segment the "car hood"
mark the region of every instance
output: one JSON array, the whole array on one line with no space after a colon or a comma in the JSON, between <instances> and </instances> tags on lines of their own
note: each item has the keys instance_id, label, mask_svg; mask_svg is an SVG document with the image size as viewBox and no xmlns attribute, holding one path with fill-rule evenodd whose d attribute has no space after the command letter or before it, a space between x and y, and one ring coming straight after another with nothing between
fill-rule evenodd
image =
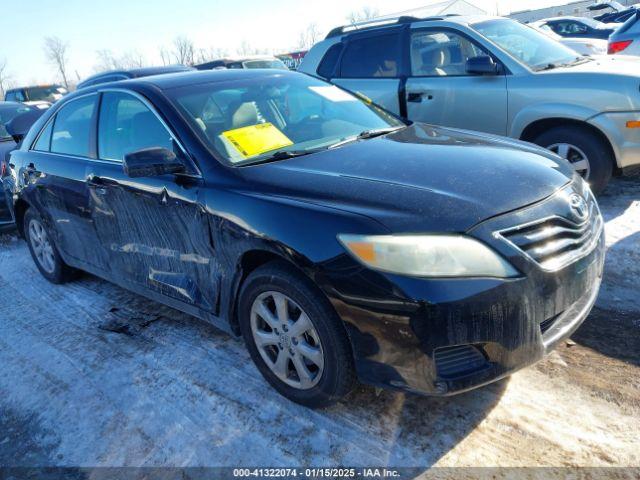
<instances>
[{"instance_id":1,"label":"car hood","mask_svg":"<svg viewBox=\"0 0 640 480\"><path fill-rule=\"evenodd\" d=\"M573 172L568 163L547 151L535 146L501 137L417 124L383 137L359 141L340 147L310 155L241 169L253 184L262 186L264 194L322 205L365 215L378 221L394 233L450 231L464 232L485 219L532 204L551 195L571 180Z\"/></svg>"},{"instance_id":2,"label":"car hood","mask_svg":"<svg viewBox=\"0 0 640 480\"><path fill-rule=\"evenodd\" d=\"M565 68L550 70L550 72L567 73L580 73L604 75L628 76L640 78L640 70L637 58L624 55L596 55L591 57L592 61L588 61L583 63Z\"/></svg>"}]
</instances>

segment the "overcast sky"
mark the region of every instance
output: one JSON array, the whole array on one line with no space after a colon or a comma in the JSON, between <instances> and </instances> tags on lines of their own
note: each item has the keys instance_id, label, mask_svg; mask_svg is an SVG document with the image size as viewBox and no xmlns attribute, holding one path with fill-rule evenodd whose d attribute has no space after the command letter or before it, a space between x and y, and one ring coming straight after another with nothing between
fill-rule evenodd
<instances>
[{"instance_id":1,"label":"overcast sky","mask_svg":"<svg viewBox=\"0 0 640 480\"><path fill-rule=\"evenodd\" d=\"M45 36L56 36L68 43L69 70L73 79L85 77L93 73L99 62L95 52L107 49L119 56L135 50L151 64L160 64L159 50L162 45L170 49L174 38L181 34L192 39L198 48L219 48L233 54L242 43L258 48L285 52L297 47L300 33L309 23L316 23L320 32L324 34L333 27L344 23L348 14L367 6L378 10L381 15L419 7L437 2L426 0L240 0L228 1L212 0L92 0L31 0L22 6L25 15L18 17L3 14L0 18L0 60L6 59L13 82L19 84L43 83L60 80L54 67L46 62L43 46ZM498 11L502 14L524 9L563 3L563 0L469 0L492 13Z\"/></svg>"}]
</instances>

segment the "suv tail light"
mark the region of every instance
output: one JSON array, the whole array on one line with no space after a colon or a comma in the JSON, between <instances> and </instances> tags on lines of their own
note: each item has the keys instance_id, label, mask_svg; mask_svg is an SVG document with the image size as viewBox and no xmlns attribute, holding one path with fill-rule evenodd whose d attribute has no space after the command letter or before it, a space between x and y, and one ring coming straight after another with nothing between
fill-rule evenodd
<instances>
[{"instance_id":1,"label":"suv tail light","mask_svg":"<svg viewBox=\"0 0 640 480\"><path fill-rule=\"evenodd\" d=\"M0 178L5 176L6 174L7 167L5 162L1 161L0 162Z\"/></svg>"},{"instance_id":2,"label":"suv tail light","mask_svg":"<svg viewBox=\"0 0 640 480\"><path fill-rule=\"evenodd\" d=\"M626 41L622 41L610 42L608 46L608 54L615 54L620 52L626 49L634 41L632 40L624 40Z\"/></svg>"}]
</instances>

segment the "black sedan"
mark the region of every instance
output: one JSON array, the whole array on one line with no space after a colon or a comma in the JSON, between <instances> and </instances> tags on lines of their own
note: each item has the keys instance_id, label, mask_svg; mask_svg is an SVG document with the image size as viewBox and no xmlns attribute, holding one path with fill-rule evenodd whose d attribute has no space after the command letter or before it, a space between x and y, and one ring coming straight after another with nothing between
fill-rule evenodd
<instances>
[{"instance_id":1,"label":"black sedan","mask_svg":"<svg viewBox=\"0 0 640 480\"><path fill-rule=\"evenodd\" d=\"M296 73L270 70L229 70L166 75L87 88L60 101L36 124L12 158L17 179L15 213L41 275L56 284L71 279L75 270L86 271L214 324L243 338L261 374L283 395L307 406L324 406L346 395L358 377L363 382L424 394L449 395L489 383L537 360L578 327L590 311L599 290L604 254L602 217L588 187L564 160L538 147L502 138L402 122L369 102L319 80Z\"/></svg>"}]
</instances>

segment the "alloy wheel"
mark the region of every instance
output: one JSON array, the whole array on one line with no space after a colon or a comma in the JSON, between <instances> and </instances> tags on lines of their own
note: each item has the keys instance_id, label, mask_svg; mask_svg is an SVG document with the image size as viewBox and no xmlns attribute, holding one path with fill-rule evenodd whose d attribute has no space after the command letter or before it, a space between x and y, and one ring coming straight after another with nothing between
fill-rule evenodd
<instances>
[{"instance_id":1,"label":"alloy wheel","mask_svg":"<svg viewBox=\"0 0 640 480\"><path fill-rule=\"evenodd\" d=\"M252 336L256 346L262 358L271 371L282 381L292 387L303 390L307 390L314 387L321 379L324 368L324 354L318 333L309 317L295 301L280 292L269 291L261 294L253 302L250 319Z\"/></svg>"},{"instance_id":2,"label":"alloy wheel","mask_svg":"<svg viewBox=\"0 0 640 480\"><path fill-rule=\"evenodd\" d=\"M29 226L29 238L33 251L40 266L44 271L50 274L53 274L55 270L55 258L52 245L48 237L48 235L41 222L35 219L31 219Z\"/></svg>"},{"instance_id":3,"label":"alloy wheel","mask_svg":"<svg viewBox=\"0 0 640 480\"><path fill-rule=\"evenodd\" d=\"M566 143L559 143L548 146L547 148L561 157L569 161L577 173L582 176L585 180L589 179L591 169L589 160L586 154L579 148L577 146Z\"/></svg>"}]
</instances>

